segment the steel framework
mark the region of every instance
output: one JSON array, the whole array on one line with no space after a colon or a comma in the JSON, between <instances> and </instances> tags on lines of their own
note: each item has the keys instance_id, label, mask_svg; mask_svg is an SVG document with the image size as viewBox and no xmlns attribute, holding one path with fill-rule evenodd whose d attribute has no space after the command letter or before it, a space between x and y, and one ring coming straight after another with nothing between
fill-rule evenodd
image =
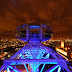
<instances>
[{"instance_id":1,"label":"steel framework","mask_svg":"<svg viewBox=\"0 0 72 72\"><path fill-rule=\"evenodd\" d=\"M64 59L59 55L53 51L53 50L48 47L46 47L40 43L40 41L44 41L50 38L49 36L47 39L47 37L43 37L44 33L42 35L43 29L43 28L49 30L46 28L49 28L49 26L42 24L43 25L39 24L38 25L34 24L29 24L31 25L26 24L24 25L19 27L19 29L17 31L18 33L20 28L25 26L26 28L26 41L30 42L25 46L22 48L17 52L10 58L7 60L5 59L3 62L5 63L0 67L0 71L15 72L26 72L24 71L29 72L64 72L68 71L66 72L71 72L71 71L67 65L65 61L65 59ZM35 34L29 33L31 30L32 29L38 29L39 31L39 33L37 34L33 33ZM24 66L21 70L20 67L21 67ZM50 34L48 31L47 35L48 37L48 33ZM28 35L31 34L30 36Z\"/></svg>"},{"instance_id":2,"label":"steel framework","mask_svg":"<svg viewBox=\"0 0 72 72\"><path fill-rule=\"evenodd\" d=\"M65 72L66 69L67 72L71 72L64 60L65 59L62 59L57 55L52 52L49 48L44 46L40 43L29 43L21 49L9 59L7 60L2 61L5 63L1 66L0 71L4 71L7 70L7 72L24 72L20 70L17 68L17 65L24 65L26 71L28 72L54 72L52 71L59 72L64 71ZM45 65L54 65L50 68L47 69L49 70L45 70ZM31 67L31 71L29 69L26 64L27 64ZM42 66L40 69L41 64Z\"/></svg>"}]
</instances>

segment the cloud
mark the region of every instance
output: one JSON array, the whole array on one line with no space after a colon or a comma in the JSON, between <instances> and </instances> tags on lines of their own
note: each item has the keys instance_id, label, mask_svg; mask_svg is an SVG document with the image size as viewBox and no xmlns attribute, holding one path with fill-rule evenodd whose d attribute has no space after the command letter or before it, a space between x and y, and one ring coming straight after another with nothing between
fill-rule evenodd
<instances>
[{"instance_id":1,"label":"cloud","mask_svg":"<svg viewBox=\"0 0 72 72\"><path fill-rule=\"evenodd\" d=\"M0 3L0 33L4 32L3 33L6 31L9 32L9 31L14 32L17 26L21 25L25 23L36 22L36 23L39 22L44 24L44 23L49 25L54 29L55 35L56 37L56 33L58 34L59 32L62 36L62 32L65 33L67 32L68 35L68 32L72 31L72 27L71 29L72 25L72 1L70 0L44 0L46 1L42 0L2 0Z\"/></svg>"}]
</instances>

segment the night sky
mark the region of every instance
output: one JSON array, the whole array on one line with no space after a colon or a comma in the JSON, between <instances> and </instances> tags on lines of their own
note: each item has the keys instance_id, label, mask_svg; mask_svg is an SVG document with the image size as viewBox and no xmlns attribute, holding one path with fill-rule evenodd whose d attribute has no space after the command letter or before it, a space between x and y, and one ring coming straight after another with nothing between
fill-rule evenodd
<instances>
[{"instance_id":1,"label":"night sky","mask_svg":"<svg viewBox=\"0 0 72 72\"><path fill-rule=\"evenodd\" d=\"M25 23L36 23L34 22L38 23L47 24L53 28L54 32L53 37L56 38L72 38L72 0L0 0L0 38L4 38L6 37L10 38L15 37L15 34L14 34L16 27Z\"/></svg>"}]
</instances>

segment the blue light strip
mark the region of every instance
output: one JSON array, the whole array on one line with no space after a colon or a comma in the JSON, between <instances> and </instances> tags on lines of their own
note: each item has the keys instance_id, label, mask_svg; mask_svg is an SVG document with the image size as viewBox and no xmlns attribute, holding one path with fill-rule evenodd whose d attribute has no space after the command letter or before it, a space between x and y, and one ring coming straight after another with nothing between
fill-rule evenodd
<instances>
[{"instance_id":1,"label":"blue light strip","mask_svg":"<svg viewBox=\"0 0 72 72\"><path fill-rule=\"evenodd\" d=\"M35 67L36 64L33 64L34 66L33 70L34 68L34 72L36 72L36 67L35 69L36 65Z\"/></svg>"},{"instance_id":2,"label":"blue light strip","mask_svg":"<svg viewBox=\"0 0 72 72\"><path fill-rule=\"evenodd\" d=\"M19 72L18 71L14 69L15 72Z\"/></svg>"},{"instance_id":3,"label":"blue light strip","mask_svg":"<svg viewBox=\"0 0 72 72\"><path fill-rule=\"evenodd\" d=\"M35 25L35 26L30 25L30 29L39 29L39 26Z\"/></svg>"},{"instance_id":4,"label":"blue light strip","mask_svg":"<svg viewBox=\"0 0 72 72\"><path fill-rule=\"evenodd\" d=\"M58 65L51 70L48 72L52 72L60 65Z\"/></svg>"},{"instance_id":5,"label":"blue light strip","mask_svg":"<svg viewBox=\"0 0 72 72\"><path fill-rule=\"evenodd\" d=\"M13 59L9 60L5 60L4 62L8 63L6 62L10 63L14 63L13 62L22 64L25 63L36 63L49 64L58 64L59 61L60 63L61 60L56 59L58 60L54 59L42 59L44 60L40 59ZM57 62L57 61L58 61L58 62Z\"/></svg>"},{"instance_id":6,"label":"blue light strip","mask_svg":"<svg viewBox=\"0 0 72 72\"><path fill-rule=\"evenodd\" d=\"M29 72L25 64L24 64L26 71Z\"/></svg>"},{"instance_id":7,"label":"blue light strip","mask_svg":"<svg viewBox=\"0 0 72 72\"><path fill-rule=\"evenodd\" d=\"M45 64L44 64L40 72L43 72L43 70L45 66Z\"/></svg>"},{"instance_id":8,"label":"blue light strip","mask_svg":"<svg viewBox=\"0 0 72 72\"><path fill-rule=\"evenodd\" d=\"M49 53L45 56L48 58L49 58L50 54Z\"/></svg>"},{"instance_id":9,"label":"blue light strip","mask_svg":"<svg viewBox=\"0 0 72 72\"><path fill-rule=\"evenodd\" d=\"M9 66L8 65L8 69L10 67L12 69L14 70L12 71L19 72L16 70L12 68L14 67Z\"/></svg>"},{"instance_id":10,"label":"blue light strip","mask_svg":"<svg viewBox=\"0 0 72 72\"><path fill-rule=\"evenodd\" d=\"M7 72L10 72L9 67L7 67Z\"/></svg>"},{"instance_id":11,"label":"blue light strip","mask_svg":"<svg viewBox=\"0 0 72 72\"><path fill-rule=\"evenodd\" d=\"M9 68L14 69L10 66L7 67L11 67Z\"/></svg>"},{"instance_id":12,"label":"blue light strip","mask_svg":"<svg viewBox=\"0 0 72 72\"><path fill-rule=\"evenodd\" d=\"M60 72L61 70L61 68L60 65L57 72Z\"/></svg>"},{"instance_id":13,"label":"blue light strip","mask_svg":"<svg viewBox=\"0 0 72 72\"><path fill-rule=\"evenodd\" d=\"M17 63L12 63L9 65L15 65Z\"/></svg>"}]
</instances>

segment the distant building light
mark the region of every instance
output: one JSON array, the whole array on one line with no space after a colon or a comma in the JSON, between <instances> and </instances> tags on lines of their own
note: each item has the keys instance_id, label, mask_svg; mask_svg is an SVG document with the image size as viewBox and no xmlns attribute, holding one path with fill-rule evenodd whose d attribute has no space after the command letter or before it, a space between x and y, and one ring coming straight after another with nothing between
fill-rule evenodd
<instances>
[{"instance_id":1,"label":"distant building light","mask_svg":"<svg viewBox=\"0 0 72 72\"><path fill-rule=\"evenodd\" d=\"M72 54L71 57L72 59Z\"/></svg>"},{"instance_id":2,"label":"distant building light","mask_svg":"<svg viewBox=\"0 0 72 72\"><path fill-rule=\"evenodd\" d=\"M8 55L8 57L11 57L11 55Z\"/></svg>"},{"instance_id":3,"label":"distant building light","mask_svg":"<svg viewBox=\"0 0 72 72\"><path fill-rule=\"evenodd\" d=\"M67 47L65 47L65 51L67 51Z\"/></svg>"},{"instance_id":4,"label":"distant building light","mask_svg":"<svg viewBox=\"0 0 72 72\"><path fill-rule=\"evenodd\" d=\"M69 46L68 49L69 50L70 50Z\"/></svg>"},{"instance_id":5,"label":"distant building light","mask_svg":"<svg viewBox=\"0 0 72 72\"><path fill-rule=\"evenodd\" d=\"M65 42L61 41L61 48L64 48L64 43Z\"/></svg>"},{"instance_id":6,"label":"distant building light","mask_svg":"<svg viewBox=\"0 0 72 72\"><path fill-rule=\"evenodd\" d=\"M4 53L7 54L7 52Z\"/></svg>"},{"instance_id":7,"label":"distant building light","mask_svg":"<svg viewBox=\"0 0 72 72\"><path fill-rule=\"evenodd\" d=\"M56 52L57 51L65 55L66 56L67 56L67 52L66 52L63 50L56 48Z\"/></svg>"}]
</instances>

